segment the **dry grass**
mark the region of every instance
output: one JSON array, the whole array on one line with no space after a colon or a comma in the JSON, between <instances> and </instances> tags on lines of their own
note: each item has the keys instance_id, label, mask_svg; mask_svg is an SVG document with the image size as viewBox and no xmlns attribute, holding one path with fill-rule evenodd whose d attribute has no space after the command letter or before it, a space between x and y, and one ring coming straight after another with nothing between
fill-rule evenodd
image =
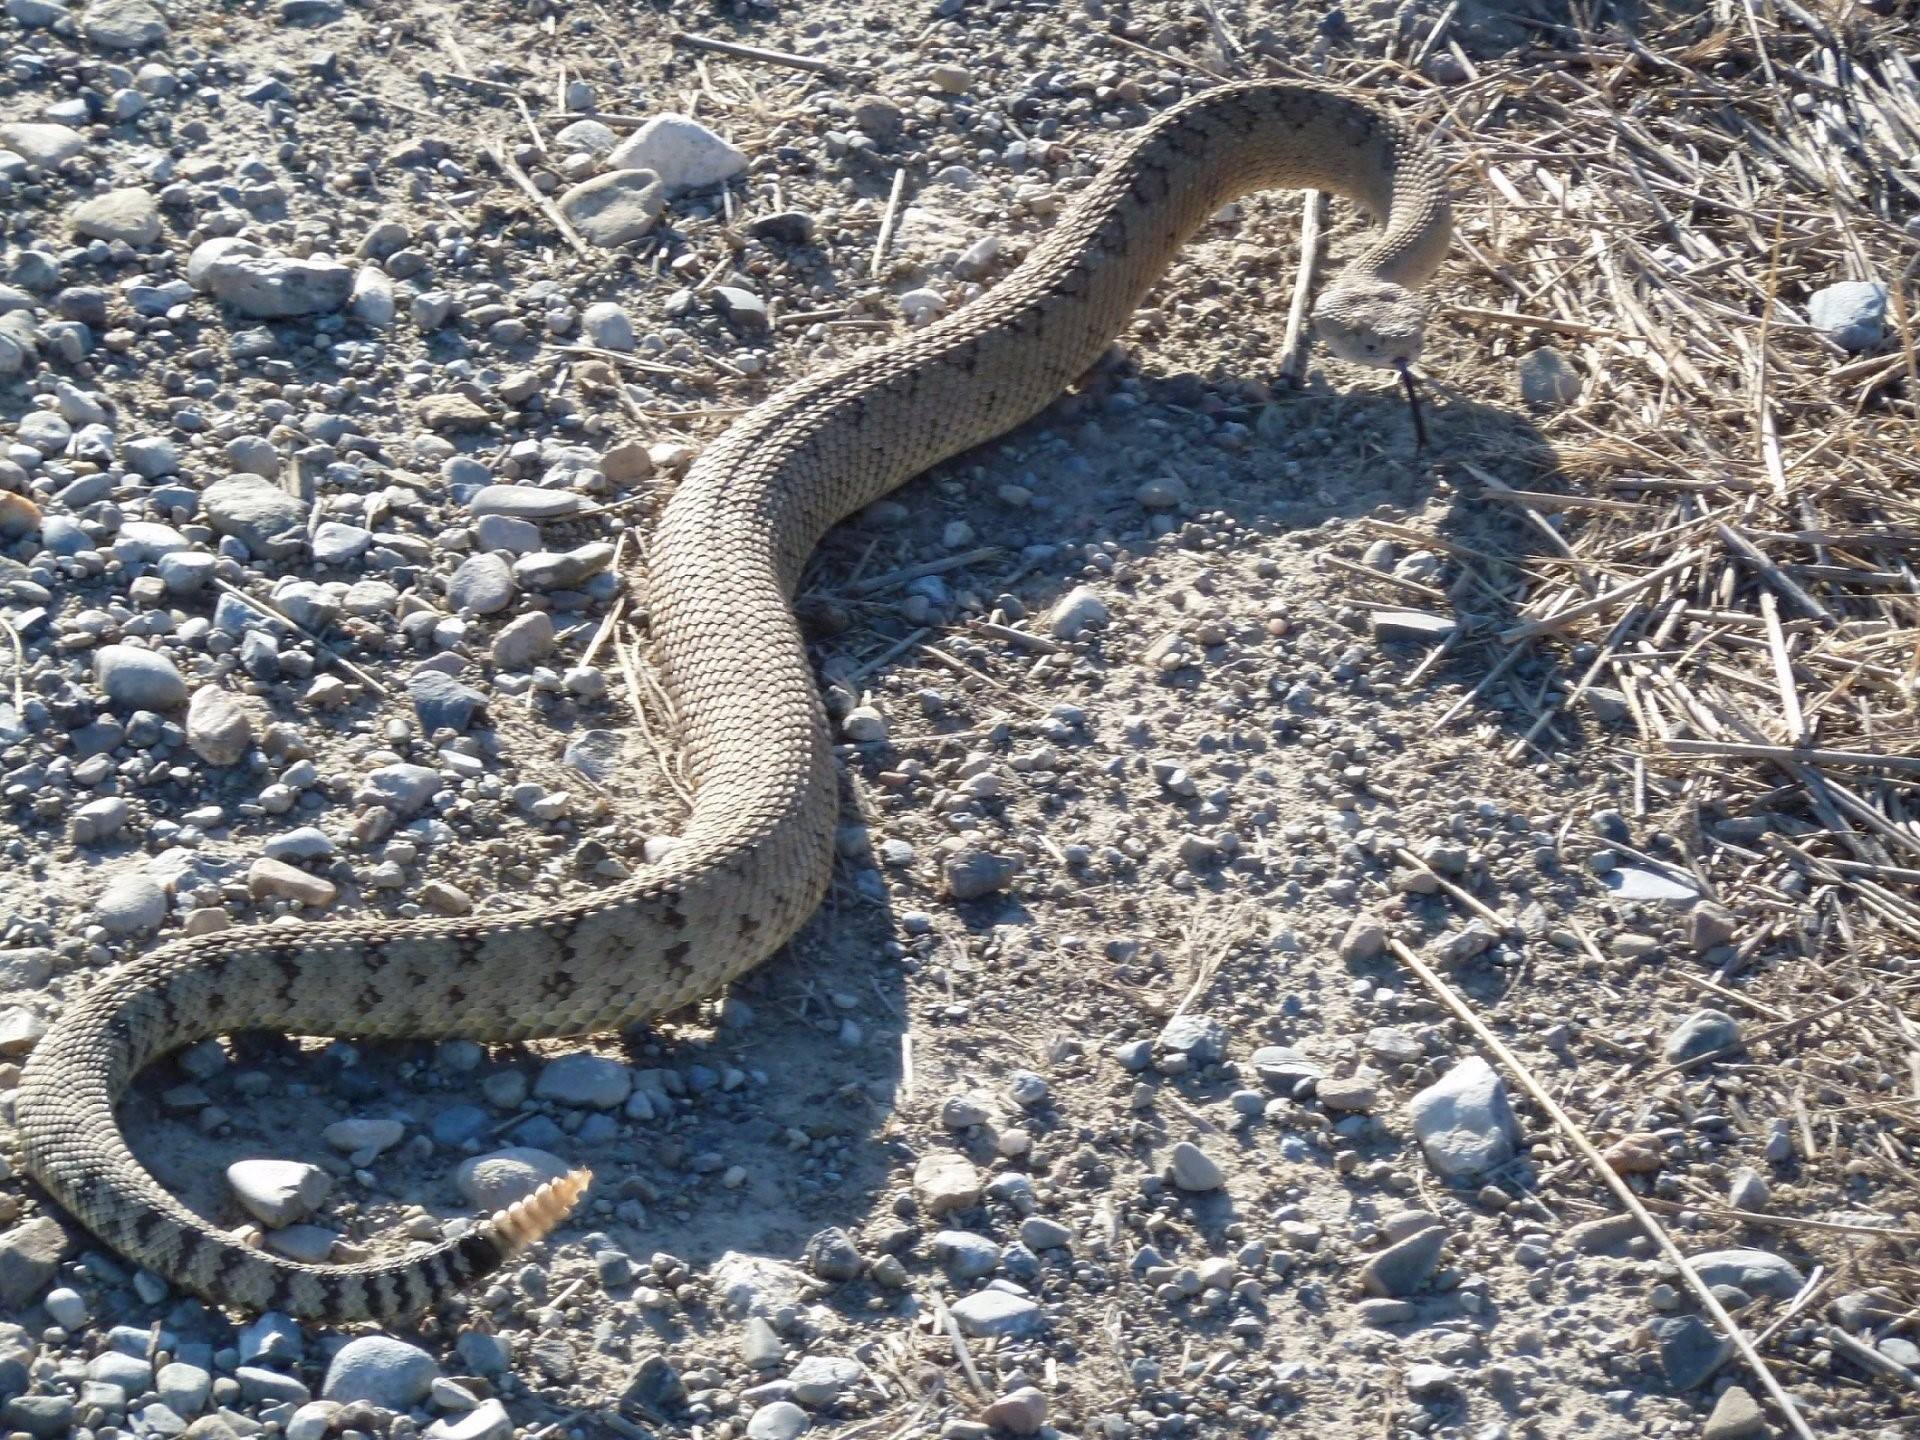
<instances>
[{"instance_id":1,"label":"dry grass","mask_svg":"<svg viewBox=\"0 0 1920 1440\"><path fill-rule=\"evenodd\" d=\"M1399 88L1457 159L1465 282L1453 285L1457 321L1519 353L1537 342L1558 347L1587 377L1578 401L1540 422L1558 457L1538 492L1512 492L1470 465L1460 481L1523 513L1547 546L1517 601L1517 622L1484 641L1487 668L1535 647L1574 679L1509 754L1549 754L1575 742L1583 695L1597 686L1624 704L1637 742L1595 760L1626 767L1637 812L1689 840L1690 860L1736 919L1733 941L1686 965L1750 1009L1748 1051L1711 1072L1747 1135L1789 1117L1806 1220L1845 1221L1848 1228L1772 1222L1829 1266L1826 1291L1888 1284L1910 1310L1920 1299L1920 1264L1910 1236L1880 1238L1873 1229L1920 1224L1915 1128L1920 1110L1920 969L1908 961L1920 936L1920 576L1920 370L1915 233L1904 228L1920 210L1920 78L1900 47L1906 26L1851 5L1719 0L1698 17L1645 28L1540 26L1536 46L1477 63L1439 26L1402 44L1401 61L1448 51L1469 78L1442 90L1404 66L1355 68L1336 79ZM1893 337L1867 356L1844 355L1806 324L1805 297L1823 285L1853 278L1891 285ZM1639 1079L1648 1093L1677 1080L1648 1063Z\"/></svg>"}]
</instances>

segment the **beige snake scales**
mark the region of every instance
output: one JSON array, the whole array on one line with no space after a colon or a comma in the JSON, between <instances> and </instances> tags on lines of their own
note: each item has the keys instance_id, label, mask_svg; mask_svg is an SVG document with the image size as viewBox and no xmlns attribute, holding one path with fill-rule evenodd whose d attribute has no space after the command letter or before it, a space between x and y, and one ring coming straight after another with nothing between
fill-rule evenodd
<instances>
[{"instance_id":1,"label":"beige snake scales","mask_svg":"<svg viewBox=\"0 0 1920 1440\"><path fill-rule=\"evenodd\" d=\"M579 1171L447 1243L349 1267L302 1265L241 1244L179 1204L132 1157L115 1122L114 1103L140 1069L161 1054L210 1035L261 1028L315 1036L458 1036L505 1042L611 1031L706 996L768 956L809 917L830 880L837 790L827 727L789 601L805 560L826 529L923 470L1029 419L1096 360L1189 236L1227 200L1258 187L1320 188L1348 195L1385 222L1383 233L1319 298L1315 326L1338 355L1379 365L1416 359L1425 314L1411 292L1435 271L1449 242L1449 213L1439 172L1405 129L1364 104L1309 85L1258 83L1213 89L1177 106L1129 139L1032 255L989 294L941 323L823 370L753 409L704 453L667 504L652 543L653 636L683 728L684 760L697 792L684 837L670 858L603 892L509 917L347 922L221 933L171 943L113 972L62 1014L26 1065L17 1107L27 1167L61 1204L125 1257L216 1303L324 1320L408 1317L493 1269L560 1223L587 1185Z\"/></svg>"}]
</instances>

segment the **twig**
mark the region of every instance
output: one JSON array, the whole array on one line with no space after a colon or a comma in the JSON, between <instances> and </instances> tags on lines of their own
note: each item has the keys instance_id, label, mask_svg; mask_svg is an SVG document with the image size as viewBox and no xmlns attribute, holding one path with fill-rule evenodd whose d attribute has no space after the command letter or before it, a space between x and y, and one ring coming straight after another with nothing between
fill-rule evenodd
<instances>
[{"instance_id":1,"label":"twig","mask_svg":"<svg viewBox=\"0 0 1920 1440\"><path fill-rule=\"evenodd\" d=\"M838 68L832 61L727 41L684 31L674 31L670 38L675 42L692 48L820 74L834 74Z\"/></svg>"},{"instance_id":2,"label":"twig","mask_svg":"<svg viewBox=\"0 0 1920 1440\"><path fill-rule=\"evenodd\" d=\"M876 279L880 277L885 255L892 241L906 181L906 169L900 166L896 171L870 265L870 278Z\"/></svg>"}]
</instances>

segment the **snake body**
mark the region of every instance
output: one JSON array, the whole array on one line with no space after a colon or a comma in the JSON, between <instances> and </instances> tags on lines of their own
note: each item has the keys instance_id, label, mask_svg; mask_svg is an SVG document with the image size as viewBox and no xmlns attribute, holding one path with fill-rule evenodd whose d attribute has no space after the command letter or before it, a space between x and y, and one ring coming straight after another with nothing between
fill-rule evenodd
<instances>
[{"instance_id":1,"label":"snake body","mask_svg":"<svg viewBox=\"0 0 1920 1440\"><path fill-rule=\"evenodd\" d=\"M500 1265L562 1221L588 1183L577 1171L440 1244L361 1264L300 1264L241 1242L179 1204L131 1155L113 1115L117 1097L150 1060L207 1036L257 1028L328 1037L462 1037L501 1042L608 1032L705 997L779 948L811 914L829 885L837 804L829 731L790 602L804 562L827 528L934 464L1026 421L1094 363L1187 238L1229 199L1258 187L1319 188L1348 195L1386 223L1374 242L1321 296L1315 325L1336 353L1382 365L1416 359L1424 313L1412 293L1442 261L1451 224L1439 172L1406 129L1366 104L1312 85L1260 83L1214 88L1176 106L1131 137L1028 258L988 294L942 321L793 384L740 419L694 463L664 509L651 545L652 626L696 796L684 833L667 859L602 892L514 915L260 927L178 940L118 968L62 1013L26 1064L16 1107L26 1166L59 1203L126 1258L215 1303L329 1322L410 1317Z\"/></svg>"}]
</instances>

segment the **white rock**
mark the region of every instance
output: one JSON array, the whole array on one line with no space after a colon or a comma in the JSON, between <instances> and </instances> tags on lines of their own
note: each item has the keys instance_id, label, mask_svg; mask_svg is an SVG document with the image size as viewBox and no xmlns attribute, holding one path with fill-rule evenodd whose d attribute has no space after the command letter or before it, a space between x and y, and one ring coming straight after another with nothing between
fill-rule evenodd
<instances>
[{"instance_id":1,"label":"white rock","mask_svg":"<svg viewBox=\"0 0 1920 1440\"><path fill-rule=\"evenodd\" d=\"M266 1158L237 1161L226 1170L227 1180L241 1206L269 1227L278 1228L307 1219L327 1198L332 1188L332 1178L320 1167L287 1160Z\"/></svg>"},{"instance_id":2,"label":"white rock","mask_svg":"<svg viewBox=\"0 0 1920 1440\"><path fill-rule=\"evenodd\" d=\"M27 122L0 124L0 146L17 153L30 164L52 170L82 154L86 148L85 137L73 129L62 125Z\"/></svg>"},{"instance_id":3,"label":"white rock","mask_svg":"<svg viewBox=\"0 0 1920 1440\"><path fill-rule=\"evenodd\" d=\"M81 24L87 38L103 48L121 50L135 50L158 44L167 38L169 26L163 12L148 0L92 0L83 13Z\"/></svg>"},{"instance_id":4,"label":"white rock","mask_svg":"<svg viewBox=\"0 0 1920 1440\"><path fill-rule=\"evenodd\" d=\"M669 194L719 184L744 172L748 164L745 153L705 126L685 116L671 113L657 116L612 149L607 160L613 168L654 171Z\"/></svg>"},{"instance_id":5,"label":"white rock","mask_svg":"<svg viewBox=\"0 0 1920 1440\"><path fill-rule=\"evenodd\" d=\"M95 920L112 935L122 937L143 934L157 928L167 916L167 901L165 893L157 883L146 875L122 875L111 882L95 902Z\"/></svg>"},{"instance_id":6,"label":"white rock","mask_svg":"<svg viewBox=\"0 0 1920 1440\"><path fill-rule=\"evenodd\" d=\"M368 264L361 267L355 277L348 304L349 313L371 328L381 330L389 329L395 321L397 309L391 280L379 266Z\"/></svg>"}]
</instances>

